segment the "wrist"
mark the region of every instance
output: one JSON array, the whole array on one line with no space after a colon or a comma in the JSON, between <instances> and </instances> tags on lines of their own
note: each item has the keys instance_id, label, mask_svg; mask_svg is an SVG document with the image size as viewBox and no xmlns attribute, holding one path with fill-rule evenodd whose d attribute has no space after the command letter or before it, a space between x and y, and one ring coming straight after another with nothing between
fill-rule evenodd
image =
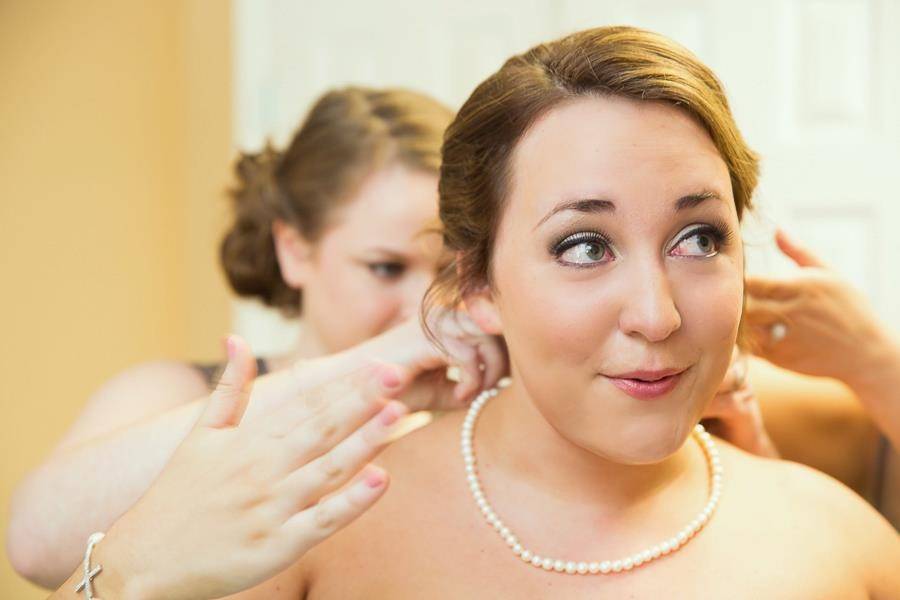
<instances>
[{"instance_id":1,"label":"wrist","mask_svg":"<svg viewBox=\"0 0 900 600\"><path fill-rule=\"evenodd\" d=\"M886 397L897 393L900 376L900 344L884 332L879 332L878 336L873 336L870 343L866 345L864 351L858 354L859 359L855 361L858 366L841 379L859 398L865 402L872 398Z\"/></svg>"},{"instance_id":2,"label":"wrist","mask_svg":"<svg viewBox=\"0 0 900 600\"><path fill-rule=\"evenodd\" d=\"M136 600L158 600L166 597L164 593L165 583L158 579L151 563L151 557L145 552L139 552L137 544L129 543L129 539L134 537L126 534L123 527L117 522L102 541L95 546L92 558L92 565L102 565L102 570L94 580L95 593L100 598L125 598Z\"/></svg>"}]
</instances>

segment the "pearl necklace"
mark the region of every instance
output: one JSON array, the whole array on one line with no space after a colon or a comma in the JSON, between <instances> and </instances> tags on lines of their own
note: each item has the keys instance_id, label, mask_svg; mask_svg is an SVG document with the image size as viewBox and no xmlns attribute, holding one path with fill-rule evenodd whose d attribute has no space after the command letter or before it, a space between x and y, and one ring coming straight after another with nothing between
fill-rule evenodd
<instances>
[{"instance_id":1,"label":"pearl necklace","mask_svg":"<svg viewBox=\"0 0 900 600\"><path fill-rule=\"evenodd\" d=\"M468 483L475 501L489 525L493 527L511 549L513 553L527 564L548 571L564 572L570 574L607 574L627 571L674 552L684 546L708 523L720 500L723 470L717 449L710 434L698 423L694 428L693 435L703 451L708 464L711 480L710 493L707 503L697 517L674 536L652 547L620 559L588 562L567 561L541 556L523 547L518 538L497 515L485 497L477 473L476 461L472 444L473 432L477 417L488 400L496 396L499 390L495 388L483 392L473 401L463 424L461 436L461 447Z\"/></svg>"}]
</instances>

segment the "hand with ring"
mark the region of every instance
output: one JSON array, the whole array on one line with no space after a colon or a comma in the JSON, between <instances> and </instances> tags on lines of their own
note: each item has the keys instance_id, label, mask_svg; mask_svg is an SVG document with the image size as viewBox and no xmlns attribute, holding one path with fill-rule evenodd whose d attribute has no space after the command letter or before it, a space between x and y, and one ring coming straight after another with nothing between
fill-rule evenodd
<instances>
[{"instance_id":1,"label":"hand with ring","mask_svg":"<svg viewBox=\"0 0 900 600\"><path fill-rule=\"evenodd\" d=\"M746 281L747 302L744 318L748 326L749 346L753 353L780 367L808 375L831 377L849 382L858 371L872 365L870 358L880 345L887 343L886 333L866 298L838 276L810 251L796 243L779 230L775 239L779 249L801 268L796 275L788 278L748 277Z\"/></svg>"}]
</instances>

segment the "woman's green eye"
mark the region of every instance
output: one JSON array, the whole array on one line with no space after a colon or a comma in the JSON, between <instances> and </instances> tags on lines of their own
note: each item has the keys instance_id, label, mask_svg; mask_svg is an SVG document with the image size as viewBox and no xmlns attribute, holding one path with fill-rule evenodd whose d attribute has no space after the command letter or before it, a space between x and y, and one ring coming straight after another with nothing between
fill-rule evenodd
<instances>
[{"instance_id":1,"label":"woman's green eye","mask_svg":"<svg viewBox=\"0 0 900 600\"><path fill-rule=\"evenodd\" d=\"M563 251L559 258L563 262L578 265L585 265L599 262L603 262L608 252L608 248L604 243L597 241L585 241L576 244Z\"/></svg>"}]
</instances>

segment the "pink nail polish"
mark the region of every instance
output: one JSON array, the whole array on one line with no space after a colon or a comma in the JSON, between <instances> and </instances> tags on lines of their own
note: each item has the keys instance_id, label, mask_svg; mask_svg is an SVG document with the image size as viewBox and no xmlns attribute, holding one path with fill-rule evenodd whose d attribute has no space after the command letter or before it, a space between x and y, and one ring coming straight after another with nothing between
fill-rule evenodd
<instances>
[{"instance_id":1,"label":"pink nail polish","mask_svg":"<svg viewBox=\"0 0 900 600\"><path fill-rule=\"evenodd\" d=\"M381 367L380 374L381 383L385 388L392 389L399 387L401 383L401 378L398 370L394 367L386 365Z\"/></svg>"},{"instance_id":2,"label":"pink nail polish","mask_svg":"<svg viewBox=\"0 0 900 600\"><path fill-rule=\"evenodd\" d=\"M384 484L385 480L382 473L377 471L372 471L365 476L365 482L368 487L374 489L381 487Z\"/></svg>"}]
</instances>

